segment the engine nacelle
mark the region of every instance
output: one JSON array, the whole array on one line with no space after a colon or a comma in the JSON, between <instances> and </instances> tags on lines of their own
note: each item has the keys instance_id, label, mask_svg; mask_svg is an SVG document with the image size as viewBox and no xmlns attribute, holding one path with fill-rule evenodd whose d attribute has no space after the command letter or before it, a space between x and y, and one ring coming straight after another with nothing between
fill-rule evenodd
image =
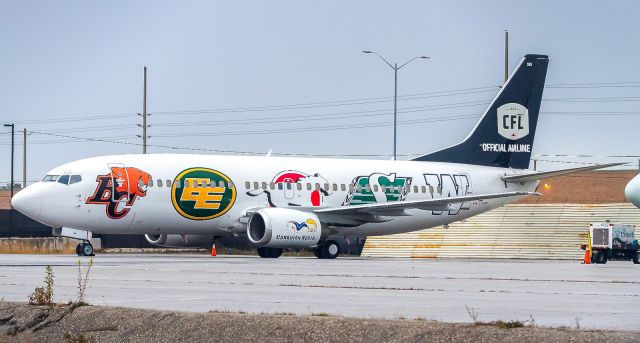
<instances>
[{"instance_id":1,"label":"engine nacelle","mask_svg":"<svg viewBox=\"0 0 640 343\"><path fill-rule=\"evenodd\" d=\"M248 221L247 228L247 235L250 241L258 246L277 247L311 247L317 245L322 235L322 229L321 224L317 216L311 213L291 209L277 208L265 208L257 211L252 214Z\"/></svg>"},{"instance_id":2,"label":"engine nacelle","mask_svg":"<svg viewBox=\"0 0 640 343\"><path fill-rule=\"evenodd\" d=\"M145 240L149 243L155 246L163 247L186 248L211 248L214 240L214 235L197 235L191 234L187 235L167 234L145 234Z\"/></svg>"}]
</instances>

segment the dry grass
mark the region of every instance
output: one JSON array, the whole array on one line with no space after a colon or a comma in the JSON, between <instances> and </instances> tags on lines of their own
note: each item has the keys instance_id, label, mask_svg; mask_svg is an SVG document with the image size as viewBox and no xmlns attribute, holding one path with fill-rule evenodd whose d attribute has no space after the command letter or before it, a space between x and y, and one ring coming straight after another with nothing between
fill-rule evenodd
<instances>
[{"instance_id":1,"label":"dry grass","mask_svg":"<svg viewBox=\"0 0 640 343\"><path fill-rule=\"evenodd\" d=\"M77 244L77 241L68 239L56 238L7 238L5 239L0 239L0 254L75 254L75 248Z\"/></svg>"}]
</instances>

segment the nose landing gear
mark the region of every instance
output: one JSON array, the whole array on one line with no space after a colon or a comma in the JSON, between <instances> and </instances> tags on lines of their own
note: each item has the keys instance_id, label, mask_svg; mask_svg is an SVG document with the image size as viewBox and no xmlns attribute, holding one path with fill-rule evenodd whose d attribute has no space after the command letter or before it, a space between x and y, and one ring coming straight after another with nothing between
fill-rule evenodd
<instances>
[{"instance_id":1,"label":"nose landing gear","mask_svg":"<svg viewBox=\"0 0 640 343\"><path fill-rule=\"evenodd\" d=\"M95 256L94 249L90 242L83 242L79 243L76 247L76 254L79 256Z\"/></svg>"}]
</instances>

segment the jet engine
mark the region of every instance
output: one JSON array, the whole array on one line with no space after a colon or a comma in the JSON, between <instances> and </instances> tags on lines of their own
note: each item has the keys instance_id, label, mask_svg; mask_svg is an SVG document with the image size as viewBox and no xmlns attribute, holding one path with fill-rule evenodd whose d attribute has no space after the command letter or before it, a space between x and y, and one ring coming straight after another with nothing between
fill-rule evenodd
<instances>
[{"instance_id":1,"label":"jet engine","mask_svg":"<svg viewBox=\"0 0 640 343\"><path fill-rule=\"evenodd\" d=\"M248 221L247 228L247 235L250 241L256 245L276 248L289 247L309 247L316 246L321 238L322 232L321 224L317 216L311 213L291 209L277 208L265 208L257 211L252 214Z\"/></svg>"},{"instance_id":2,"label":"jet engine","mask_svg":"<svg viewBox=\"0 0 640 343\"><path fill-rule=\"evenodd\" d=\"M162 247L185 248L211 248L214 240L214 235L199 235L191 234L187 235L167 234L145 234L145 240L149 243L155 246Z\"/></svg>"}]
</instances>

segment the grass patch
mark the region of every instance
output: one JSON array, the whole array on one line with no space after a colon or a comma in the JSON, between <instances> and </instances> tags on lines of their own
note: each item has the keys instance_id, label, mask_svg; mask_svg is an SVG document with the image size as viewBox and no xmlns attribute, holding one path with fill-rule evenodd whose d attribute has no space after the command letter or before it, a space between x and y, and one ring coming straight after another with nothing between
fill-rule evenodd
<instances>
[{"instance_id":1,"label":"grass patch","mask_svg":"<svg viewBox=\"0 0 640 343\"><path fill-rule=\"evenodd\" d=\"M60 238L2 238L0 241L0 254L75 254L75 249L77 242L73 240Z\"/></svg>"}]
</instances>

